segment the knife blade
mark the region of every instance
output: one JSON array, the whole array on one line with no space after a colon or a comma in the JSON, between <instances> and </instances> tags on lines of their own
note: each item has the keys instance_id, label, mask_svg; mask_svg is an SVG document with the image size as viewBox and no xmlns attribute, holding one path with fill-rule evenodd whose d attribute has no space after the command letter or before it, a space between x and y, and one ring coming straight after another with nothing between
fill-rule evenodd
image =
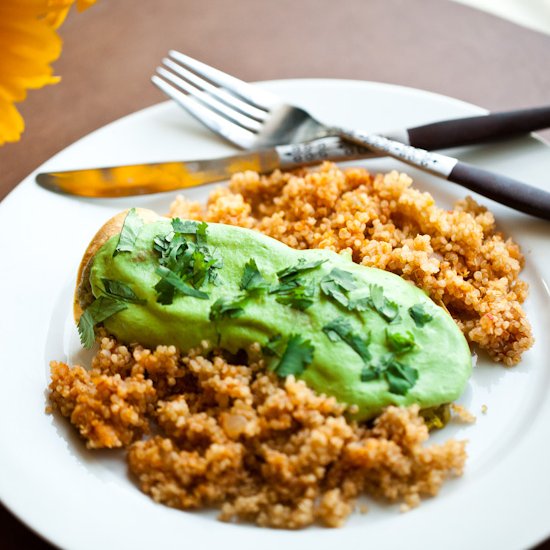
<instances>
[{"instance_id":1,"label":"knife blade","mask_svg":"<svg viewBox=\"0 0 550 550\"><path fill-rule=\"evenodd\" d=\"M319 163L325 160L341 161L377 156L363 147L345 142L335 137L325 137L313 141L236 154L219 158L139 164L39 173L36 177L37 183L48 190L64 194L98 198L120 197L170 191L187 188L230 179L233 174L247 170L251 170L261 173L268 173L276 169L287 170Z\"/></svg>"}]
</instances>

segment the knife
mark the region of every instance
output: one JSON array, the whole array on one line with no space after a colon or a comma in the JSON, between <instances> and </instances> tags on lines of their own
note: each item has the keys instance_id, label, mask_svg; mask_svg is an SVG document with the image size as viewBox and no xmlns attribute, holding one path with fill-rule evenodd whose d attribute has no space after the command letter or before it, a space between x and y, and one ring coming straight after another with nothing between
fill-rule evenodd
<instances>
[{"instance_id":1,"label":"knife","mask_svg":"<svg viewBox=\"0 0 550 550\"><path fill-rule=\"evenodd\" d=\"M339 162L376 156L368 150L360 146L345 142L336 137L327 137L304 143L280 146L256 151L240 153L218 158L128 165L64 171L39 173L36 177L37 183L46 189L60 193L88 197L118 197L171 191L230 179L233 174L247 170L251 170L261 173L268 173L277 169L289 170L330 160Z\"/></svg>"},{"instance_id":2,"label":"knife","mask_svg":"<svg viewBox=\"0 0 550 550\"><path fill-rule=\"evenodd\" d=\"M287 170L318 163L324 160L341 161L369 158L378 156L367 149L331 136L304 143L279 146L270 149L236 154L222 158L142 164L41 173L36 176L36 181L46 189L62 193L88 197L119 197L176 190L229 179L234 173L250 169L264 174L277 169ZM409 145L428 150L475 144L490 140L512 137L550 126L550 106L539 107L442 121L384 134L385 136Z\"/></svg>"}]
</instances>

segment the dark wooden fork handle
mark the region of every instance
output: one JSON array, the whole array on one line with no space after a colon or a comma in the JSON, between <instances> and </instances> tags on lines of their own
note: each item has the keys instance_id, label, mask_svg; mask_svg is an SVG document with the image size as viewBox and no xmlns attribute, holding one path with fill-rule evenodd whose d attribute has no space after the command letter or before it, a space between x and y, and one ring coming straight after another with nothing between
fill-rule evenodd
<instances>
[{"instance_id":1,"label":"dark wooden fork handle","mask_svg":"<svg viewBox=\"0 0 550 550\"><path fill-rule=\"evenodd\" d=\"M550 127L550 106L493 113L478 116L441 121L408 129L409 145L428 150L433 150L475 144L512 137Z\"/></svg>"}]
</instances>

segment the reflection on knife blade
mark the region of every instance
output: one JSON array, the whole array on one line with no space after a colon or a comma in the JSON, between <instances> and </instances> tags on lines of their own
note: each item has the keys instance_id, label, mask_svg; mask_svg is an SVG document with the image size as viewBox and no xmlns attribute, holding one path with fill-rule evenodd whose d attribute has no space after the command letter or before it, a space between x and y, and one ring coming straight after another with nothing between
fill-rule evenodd
<instances>
[{"instance_id":1,"label":"reflection on knife blade","mask_svg":"<svg viewBox=\"0 0 550 550\"><path fill-rule=\"evenodd\" d=\"M279 146L267 149L211 159L141 164L41 173L36 176L36 181L43 187L54 192L89 197L118 197L162 192L186 188L229 179L235 173L247 170L265 173L278 169L286 170L318 163L325 160L344 161L375 156L366 149L343 141L335 137L327 137L304 143Z\"/></svg>"}]
</instances>

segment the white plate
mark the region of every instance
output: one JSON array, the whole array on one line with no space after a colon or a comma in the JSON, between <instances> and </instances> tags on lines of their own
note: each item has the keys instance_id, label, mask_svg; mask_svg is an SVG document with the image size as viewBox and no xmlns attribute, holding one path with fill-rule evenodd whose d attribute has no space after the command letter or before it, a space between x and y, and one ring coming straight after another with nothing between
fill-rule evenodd
<instances>
[{"instance_id":1,"label":"white plate","mask_svg":"<svg viewBox=\"0 0 550 550\"><path fill-rule=\"evenodd\" d=\"M142 549L191 547L252 549L357 547L367 545L373 548L515 548L531 546L550 534L550 409L547 328L550 324L548 225L481 198L496 214L500 227L521 244L527 257L523 277L532 285L526 307L537 341L518 367L509 369L481 360L461 401L479 417L475 426L451 427L436 435L435 441L454 436L469 439L469 457L464 477L446 483L440 495L407 514L399 514L397 507L373 505L368 515L354 515L341 530L312 528L298 532L280 531L216 522L214 513L187 513L158 505L138 490L129 479L120 453L88 452L65 421L45 413L49 361L74 355L75 330L70 320L71 287L82 252L97 228L114 213L129 206L144 206L164 212L176 193L115 200L87 200L57 195L36 187L32 174L0 204L1 303L0 390L0 495L7 506L31 527L61 547L75 549L120 548ZM325 80L295 80L266 83L267 88L309 109L322 120L369 130L384 130L484 112L475 106L417 90L365 82ZM42 166L41 170L213 156L233 151L174 106L165 102L108 125L67 148ZM550 149L532 137L503 144L459 151L461 158L533 183L548 182ZM417 180L417 186L434 194L439 204L448 206L467 193L461 188L407 169ZM389 159L366 162L372 171L404 167ZM205 199L209 187L187 191L190 198ZM486 415L479 413L483 403L489 408Z\"/></svg>"}]
</instances>

